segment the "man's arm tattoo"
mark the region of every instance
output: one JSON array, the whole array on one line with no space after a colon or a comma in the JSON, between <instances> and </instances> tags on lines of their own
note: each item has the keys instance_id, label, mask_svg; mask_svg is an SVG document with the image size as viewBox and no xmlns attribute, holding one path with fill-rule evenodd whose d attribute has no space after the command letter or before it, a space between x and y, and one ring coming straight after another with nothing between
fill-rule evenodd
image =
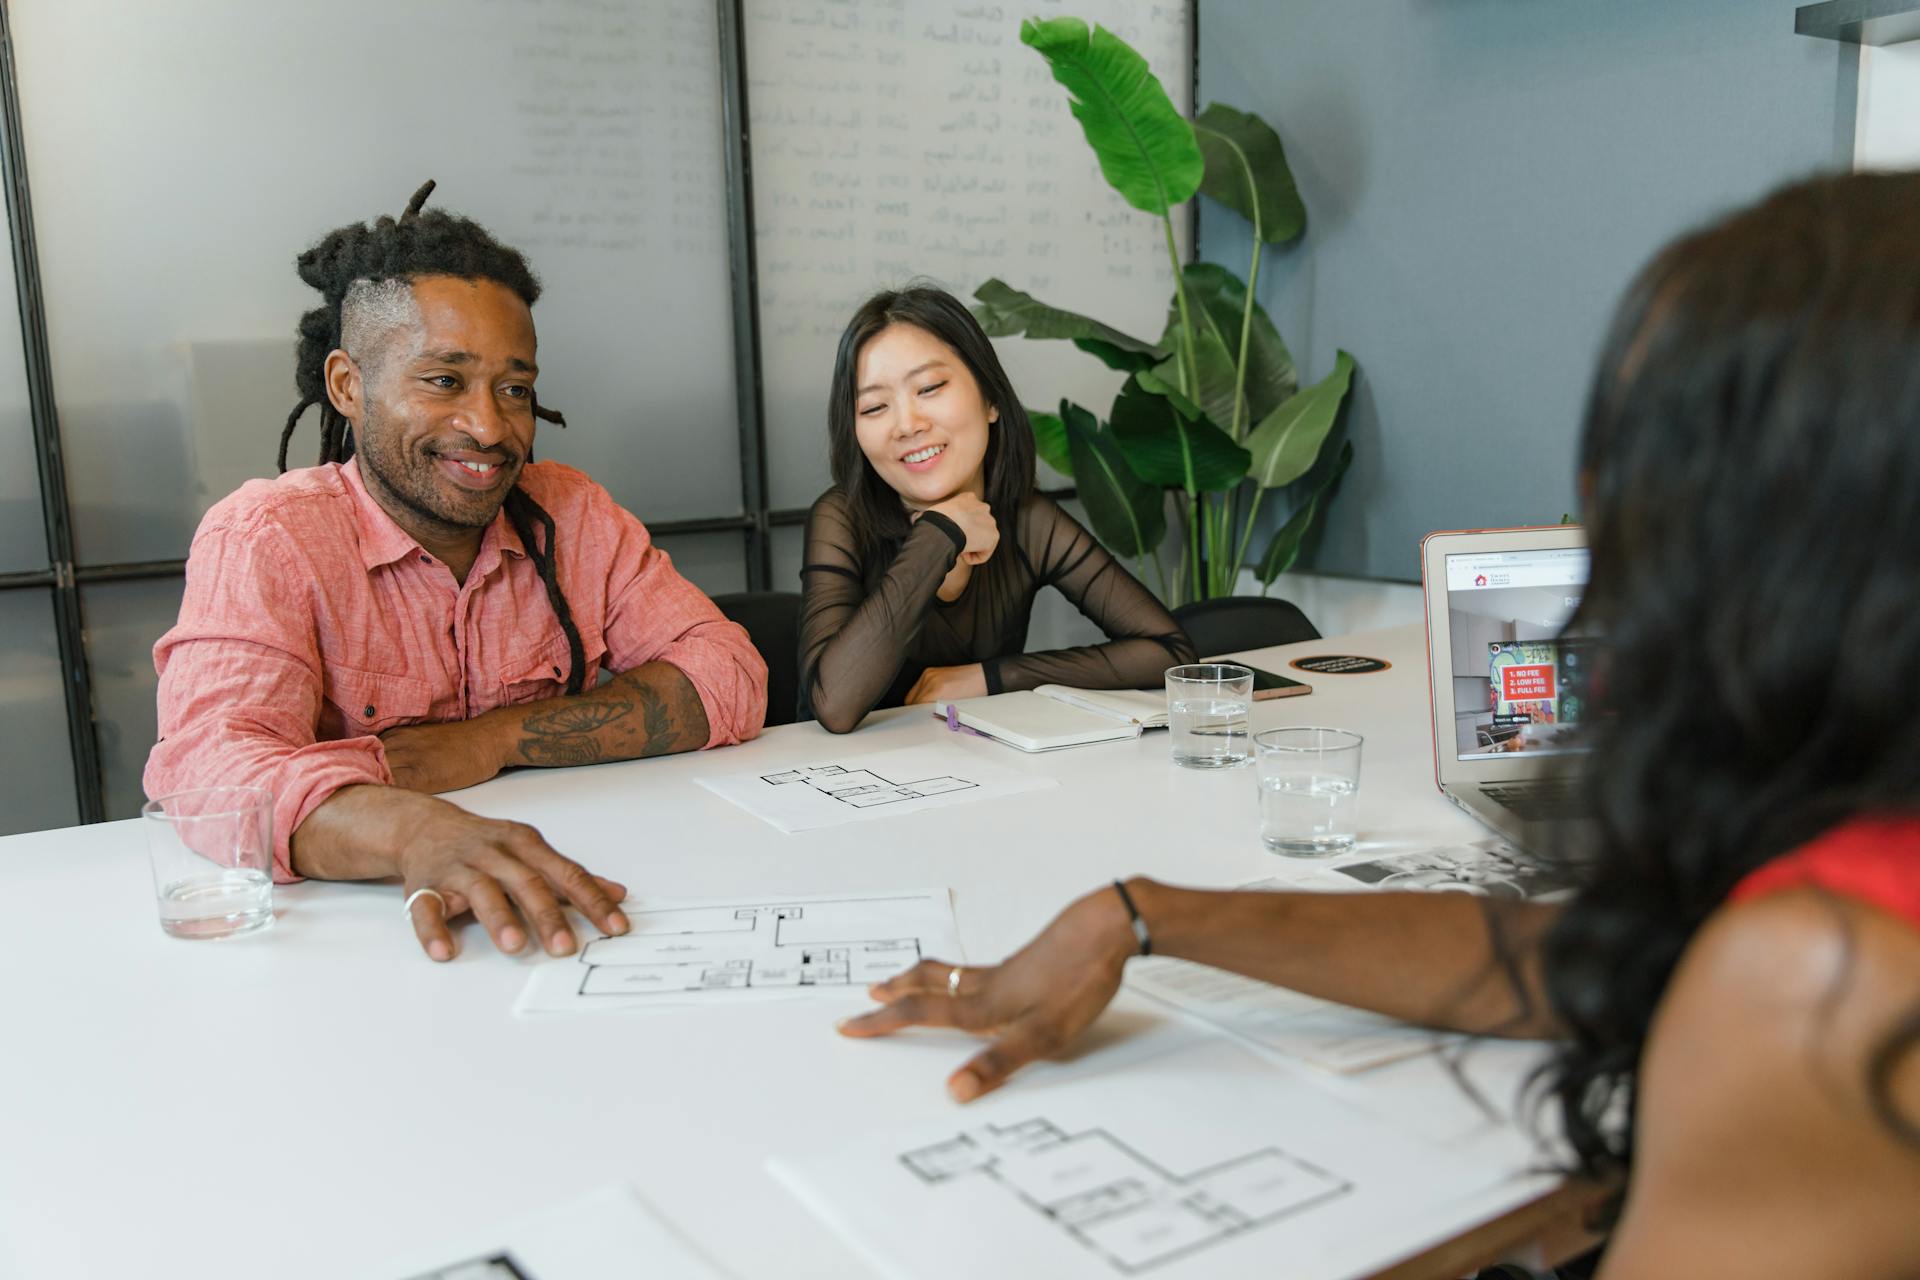
<instances>
[{"instance_id":1,"label":"man's arm tattoo","mask_svg":"<svg viewBox=\"0 0 1920 1280\"><path fill-rule=\"evenodd\" d=\"M525 718L522 727L526 732L543 735L566 735L589 734L631 713L632 704L622 699L587 703L570 703L532 714Z\"/></svg>"},{"instance_id":2,"label":"man's arm tattoo","mask_svg":"<svg viewBox=\"0 0 1920 1280\"><path fill-rule=\"evenodd\" d=\"M581 735L523 739L520 748L523 757L531 764L543 766L565 766L595 763L603 758L602 748L593 738Z\"/></svg>"},{"instance_id":3,"label":"man's arm tattoo","mask_svg":"<svg viewBox=\"0 0 1920 1280\"><path fill-rule=\"evenodd\" d=\"M666 701L659 692L644 684L637 689L643 708L643 716L646 738L642 754L651 754L671 750L673 746L673 734L672 719Z\"/></svg>"}]
</instances>

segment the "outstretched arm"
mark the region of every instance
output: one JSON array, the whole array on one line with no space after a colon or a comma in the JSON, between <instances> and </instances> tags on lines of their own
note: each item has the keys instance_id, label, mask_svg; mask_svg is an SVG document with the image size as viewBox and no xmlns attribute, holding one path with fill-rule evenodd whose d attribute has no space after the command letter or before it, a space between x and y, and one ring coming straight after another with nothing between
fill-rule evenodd
<instances>
[{"instance_id":1,"label":"outstretched arm","mask_svg":"<svg viewBox=\"0 0 1920 1280\"><path fill-rule=\"evenodd\" d=\"M483 782L507 767L580 765L697 750L706 745L712 733L699 695L689 677L669 663L655 661L623 673L592 691L499 708L467 721L409 726L388 731L380 737L396 785L427 793L456 790Z\"/></svg>"},{"instance_id":2,"label":"outstretched arm","mask_svg":"<svg viewBox=\"0 0 1920 1280\"><path fill-rule=\"evenodd\" d=\"M1049 498L1035 496L1022 510L1020 543L1040 583L1053 585L1109 637L1102 644L1007 656L984 663L987 690L994 693L1055 684L1094 689L1158 688L1168 667L1196 661L1193 645L1165 607L1071 516Z\"/></svg>"},{"instance_id":3,"label":"outstretched arm","mask_svg":"<svg viewBox=\"0 0 1920 1280\"><path fill-rule=\"evenodd\" d=\"M1347 894L1201 891L1175 888L1137 877L1126 885L1152 937L1154 952L1212 965L1331 1000L1446 1029L1519 1037L1550 1036L1557 1031L1539 979L1538 944L1559 908L1446 895L1399 893ZM951 963L930 959L870 991L883 1007L841 1023L842 1034L871 1038L914 1025L953 1026L991 1036L994 1042L949 1077L948 1090L963 1103L1000 1086L1018 1067L1066 1048L1098 1017L1118 990L1125 962L1137 952L1137 941L1118 891L1107 885L1072 904L1035 939L1000 966L962 969L957 993L950 992Z\"/></svg>"}]
</instances>

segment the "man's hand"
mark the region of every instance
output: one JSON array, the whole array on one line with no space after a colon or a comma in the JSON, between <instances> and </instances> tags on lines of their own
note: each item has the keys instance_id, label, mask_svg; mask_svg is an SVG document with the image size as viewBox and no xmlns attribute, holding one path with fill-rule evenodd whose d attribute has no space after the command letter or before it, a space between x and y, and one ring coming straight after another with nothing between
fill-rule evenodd
<instances>
[{"instance_id":1,"label":"man's hand","mask_svg":"<svg viewBox=\"0 0 1920 1280\"><path fill-rule=\"evenodd\" d=\"M475 720L405 726L391 729L380 735L385 757L396 786L429 795L475 786L495 776L505 764L500 734L493 731L493 721L484 716Z\"/></svg>"},{"instance_id":2,"label":"man's hand","mask_svg":"<svg viewBox=\"0 0 1920 1280\"><path fill-rule=\"evenodd\" d=\"M906 694L903 705L913 705L980 696L987 694L987 689L982 664L975 663L962 666L932 667L926 669Z\"/></svg>"},{"instance_id":3,"label":"man's hand","mask_svg":"<svg viewBox=\"0 0 1920 1280\"><path fill-rule=\"evenodd\" d=\"M629 923L617 904L627 896L623 885L596 876L554 850L531 826L476 816L446 801L394 787L359 785L342 788L309 814L294 834L291 859L296 873L317 878L367 879L398 875L405 896L427 887L436 892L415 899L408 914L423 949L436 961L450 960L457 952L446 922L471 910L503 952L517 953L526 945L529 929L550 955L570 955L578 945L562 904L572 904L607 934L625 934Z\"/></svg>"},{"instance_id":4,"label":"man's hand","mask_svg":"<svg viewBox=\"0 0 1920 1280\"><path fill-rule=\"evenodd\" d=\"M956 966L928 959L868 992L883 1007L839 1023L841 1034L859 1038L878 1037L911 1025L949 1026L995 1037L994 1042L948 1078L948 1091L957 1101L968 1102L1000 1086L1018 1067L1066 1048L1100 1015L1117 992L1126 960L1138 947L1117 892L1108 886L1073 903L1024 948L998 967L960 968L957 990L951 980Z\"/></svg>"}]
</instances>

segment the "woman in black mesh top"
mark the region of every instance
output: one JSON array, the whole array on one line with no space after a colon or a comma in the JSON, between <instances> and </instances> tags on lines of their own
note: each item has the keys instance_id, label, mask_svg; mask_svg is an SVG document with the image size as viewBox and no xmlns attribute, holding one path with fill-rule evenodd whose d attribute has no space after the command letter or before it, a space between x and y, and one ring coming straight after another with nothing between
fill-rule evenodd
<instances>
[{"instance_id":1,"label":"woman in black mesh top","mask_svg":"<svg viewBox=\"0 0 1920 1280\"><path fill-rule=\"evenodd\" d=\"M1034 489L1034 446L1027 417L985 334L963 304L938 288L916 287L877 294L858 310L840 339L829 399L829 433L834 486L814 503L807 526L801 635L801 709L834 733L850 731L873 709L1059 684L1084 688L1157 687L1165 667L1195 661L1193 645L1166 609L1066 512ZM1024 654L1033 598L1051 584L1110 637L1104 644Z\"/></svg>"}]
</instances>

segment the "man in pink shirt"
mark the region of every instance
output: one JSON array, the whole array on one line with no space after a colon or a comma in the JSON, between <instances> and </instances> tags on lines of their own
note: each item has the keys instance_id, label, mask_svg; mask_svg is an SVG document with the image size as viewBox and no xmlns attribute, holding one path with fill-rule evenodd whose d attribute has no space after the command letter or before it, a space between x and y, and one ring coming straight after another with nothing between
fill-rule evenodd
<instances>
[{"instance_id":1,"label":"man in pink shirt","mask_svg":"<svg viewBox=\"0 0 1920 1280\"><path fill-rule=\"evenodd\" d=\"M531 463L536 417L562 421L536 402L535 280L522 257L466 218L421 210L430 182L399 219L338 229L300 257L299 272L326 300L302 318L296 380L303 397L282 434L280 479L250 482L208 512L192 544L179 623L157 642L159 733L143 779L149 796L211 784L257 784L275 793L275 878L400 879L420 945L437 961L455 954L447 920L471 910L503 951L519 951L531 935L555 956L577 945L562 904L571 902L604 931L625 932L621 886L592 875L524 825L477 817L432 794L478 784L508 766L570 765L699 749L753 738L765 719L766 667L744 632L676 572L640 523L583 474L557 463ZM285 473L286 442L302 412L321 406L322 464Z\"/></svg>"}]
</instances>

